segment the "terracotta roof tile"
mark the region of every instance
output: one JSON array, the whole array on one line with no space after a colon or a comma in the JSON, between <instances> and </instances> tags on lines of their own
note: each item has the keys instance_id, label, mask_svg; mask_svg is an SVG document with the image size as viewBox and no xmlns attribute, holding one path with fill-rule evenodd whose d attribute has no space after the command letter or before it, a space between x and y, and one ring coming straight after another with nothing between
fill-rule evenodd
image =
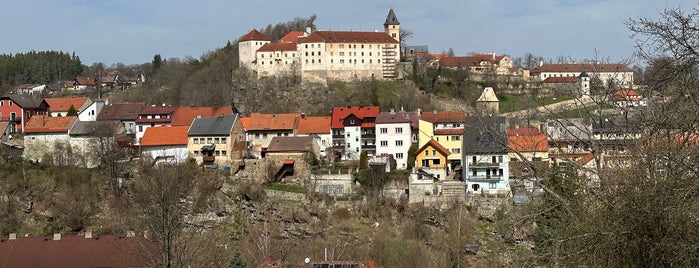
<instances>
[{"instance_id":1,"label":"terracotta roof tile","mask_svg":"<svg viewBox=\"0 0 699 268\"><path fill-rule=\"evenodd\" d=\"M508 146L511 150L521 152L544 152L548 151L548 147L547 136L545 133L541 133L533 135L508 135Z\"/></svg>"},{"instance_id":2,"label":"terracotta roof tile","mask_svg":"<svg viewBox=\"0 0 699 268\"><path fill-rule=\"evenodd\" d=\"M176 145L187 145L188 141L188 132L189 126L160 126L158 127L151 127L147 128L140 142L140 146L153 146Z\"/></svg>"},{"instance_id":3,"label":"terracotta roof tile","mask_svg":"<svg viewBox=\"0 0 699 268\"><path fill-rule=\"evenodd\" d=\"M531 127L523 127L521 128L512 128L506 129L506 132L508 136L513 135L513 136L522 135L535 135L539 134L539 130L537 128Z\"/></svg>"},{"instance_id":4,"label":"terracotta roof tile","mask_svg":"<svg viewBox=\"0 0 699 268\"><path fill-rule=\"evenodd\" d=\"M228 115L233 114L232 106L208 107L203 107L183 106L177 108L173 115L171 124L174 126L180 126L184 125L189 126L195 118L199 117L209 117L221 115Z\"/></svg>"},{"instance_id":5,"label":"terracotta roof tile","mask_svg":"<svg viewBox=\"0 0 699 268\"><path fill-rule=\"evenodd\" d=\"M464 129L462 128L455 128L451 129L435 129L434 131L434 135L463 135L464 133Z\"/></svg>"},{"instance_id":6,"label":"terracotta roof tile","mask_svg":"<svg viewBox=\"0 0 699 268\"><path fill-rule=\"evenodd\" d=\"M89 98L85 97L75 97L71 98L45 98L44 100L48 103L49 107L52 112L63 112L68 111L71 105L77 110L75 111L80 111L85 104L89 102Z\"/></svg>"},{"instance_id":7,"label":"terracotta roof tile","mask_svg":"<svg viewBox=\"0 0 699 268\"><path fill-rule=\"evenodd\" d=\"M267 43L258 49L257 52L265 52L284 51L296 51L297 49L296 44L292 43Z\"/></svg>"},{"instance_id":8,"label":"terracotta roof tile","mask_svg":"<svg viewBox=\"0 0 699 268\"><path fill-rule=\"evenodd\" d=\"M250 41L254 41L252 40L259 41L270 41L269 37L261 33L257 30L256 29L252 29L251 31L239 38L239 42Z\"/></svg>"},{"instance_id":9,"label":"terracotta roof tile","mask_svg":"<svg viewBox=\"0 0 699 268\"><path fill-rule=\"evenodd\" d=\"M135 121L144 105L143 103L117 103L115 104L105 105L98 115L96 120L133 120Z\"/></svg>"},{"instance_id":10,"label":"terracotta roof tile","mask_svg":"<svg viewBox=\"0 0 699 268\"><path fill-rule=\"evenodd\" d=\"M421 119L428 122L435 123L461 123L465 122L465 113L458 111L447 111L443 112L423 112L421 115Z\"/></svg>"},{"instance_id":11,"label":"terracotta roof tile","mask_svg":"<svg viewBox=\"0 0 699 268\"><path fill-rule=\"evenodd\" d=\"M313 148L312 143L315 142L313 137L307 136L305 137L273 137L267 149L267 152L312 152Z\"/></svg>"},{"instance_id":12,"label":"terracotta roof tile","mask_svg":"<svg viewBox=\"0 0 699 268\"><path fill-rule=\"evenodd\" d=\"M330 126L331 118L330 116L319 116L317 117L308 117L300 118L298 122L297 131L298 134L330 134L331 132Z\"/></svg>"},{"instance_id":13,"label":"terracotta roof tile","mask_svg":"<svg viewBox=\"0 0 699 268\"><path fill-rule=\"evenodd\" d=\"M375 118L379 115L380 111L380 107L376 106L349 106L347 107L334 107L332 113L331 128L335 129L338 128L344 128L342 120L346 118L350 115L353 115L361 119L370 118L370 122L362 123L362 127L375 127Z\"/></svg>"},{"instance_id":14,"label":"terracotta roof tile","mask_svg":"<svg viewBox=\"0 0 699 268\"><path fill-rule=\"evenodd\" d=\"M386 43L397 44L399 43L386 32L365 32L343 31L317 31L304 38L300 38L298 43L317 43L321 42L328 43L377 43L384 44Z\"/></svg>"},{"instance_id":15,"label":"terracotta roof tile","mask_svg":"<svg viewBox=\"0 0 699 268\"><path fill-rule=\"evenodd\" d=\"M270 114L252 113L249 117L249 121L247 122L247 126L246 131L276 130L292 130L296 128L297 122L301 115L300 113L276 114Z\"/></svg>"},{"instance_id":16,"label":"terracotta roof tile","mask_svg":"<svg viewBox=\"0 0 699 268\"><path fill-rule=\"evenodd\" d=\"M31 118L26 124L24 131L26 133L56 133L67 132L78 118L76 116L54 117L49 117L45 115L36 115Z\"/></svg>"},{"instance_id":17,"label":"terracotta roof tile","mask_svg":"<svg viewBox=\"0 0 699 268\"><path fill-rule=\"evenodd\" d=\"M94 78L86 77L76 77L75 82L79 85L95 85L95 83Z\"/></svg>"},{"instance_id":18,"label":"terracotta roof tile","mask_svg":"<svg viewBox=\"0 0 699 268\"><path fill-rule=\"evenodd\" d=\"M435 148L436 150L440 152L440 154L444 155L445 157L451 155L451 152L434 139L431 139L417 151L419 156L423 151L429 147Z\"/></svg>"},{"instance_id":19,"label":"terracotta roof tile","mask_svg":"<svg viewBox=\"0 0 699 268\"><path fill-rule=\"evenodd\" d=\"M304 34L304 32L300 31L292 31L288 33L277 42L282 43L291 43L296 44L298 40L298 38L303 36Z\"/></svg>"}]
</instances>

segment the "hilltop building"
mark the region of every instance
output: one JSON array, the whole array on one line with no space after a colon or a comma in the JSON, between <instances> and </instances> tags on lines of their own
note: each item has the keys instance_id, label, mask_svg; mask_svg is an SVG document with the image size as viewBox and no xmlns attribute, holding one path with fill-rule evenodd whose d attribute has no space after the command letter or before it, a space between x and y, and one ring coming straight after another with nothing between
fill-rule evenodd
<instances>
[{"instance_id":1,"label":"hilltop building","mask_svg":"<svg viewBox=\"0 0 699 268\"><path fill-rule=\"evenodd\" d=\"M300 76L303 81L322 82L329 80L349 81L357 79L375 78L380 79L393 79L397 77L397 71L396 66L400 59L400 24L392 8L384 23L384 32L372 31L368 32L354 31L313 31L309 28L304 32L291 32L279 40L274 42L268 37L254 29L239 39L239 66L255 72L258 77L281 76Z\"/></svg>"}]
</instances>

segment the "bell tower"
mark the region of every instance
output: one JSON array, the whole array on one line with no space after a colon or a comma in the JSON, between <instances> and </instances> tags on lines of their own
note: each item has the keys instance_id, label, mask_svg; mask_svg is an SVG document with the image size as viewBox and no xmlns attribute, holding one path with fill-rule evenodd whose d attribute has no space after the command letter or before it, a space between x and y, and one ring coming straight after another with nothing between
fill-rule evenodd
<instances>
[{"instance_id":1,"label":"bell tower","mask_svg":"<svg viewBox=\"0 0 699 268\"><path fill-rule=\"evenodd\" d=\"M394 9L390 9L385 21L384 26L385 32L387 33L397 41L400 43L400 24L393 10Z\"/></svg>"}]
</instances>

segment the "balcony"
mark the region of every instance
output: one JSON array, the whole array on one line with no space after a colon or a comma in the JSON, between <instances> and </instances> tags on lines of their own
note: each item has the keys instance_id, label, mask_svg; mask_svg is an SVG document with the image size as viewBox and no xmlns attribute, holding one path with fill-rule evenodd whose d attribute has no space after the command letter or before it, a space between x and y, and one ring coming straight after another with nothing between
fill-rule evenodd
<instances>
[{"instance_id":1,"label":"balcony","mask_svg":"<svg viewBox=\"0 0 699 268\"><path fill-rule=\"evenodd\" d=\"M472 176L474 175L469 175L468 177L467 175L467 180L471 181L488 182L497 182L501 180L503 176L501 175L480 175Z\"/></svg>"},{"instance_id":2,"label":"balcony","mask_svg":"<svg viewBox=\"0 0 699 268\"><path fill-rule=\"evenodd\" d=\"M203 156L202 159L203 159L203 163L206 164L213 164L215 161L215 156Z\"/></svg>"},{"instance_id":3,"label":"balcony","mask_svg":"<svg viewBox=\"0 0 699 268\"><path fill-rule=\"evenodd\" d=\"M344 135L340 134L339 135L333 134L332 137L332 139L344 139Z\"/></svg>"},{"instance_id":4,"label":"balcony","mask_svg":"<svg viewBox=\"0 0 699 268\"><path fill-rule=\"evenodd\" d=\"M360 147L364 150L368 150L367 149L371 150L375 150L376 149L376 145L374 144L370 145L368 143L367 145L363 145Z\"/></svg>"},{"instance_id":5,"label":"balcony","mask_svg":"<svg viewBox=\"0 0 699 268\"><path fill-rule=\"evenodd\" d=\"M471 162L470 161L469 166L474 167L499 167L501 163L497 162L493 163L494 162Z\"/></svg>"},{"instance_id":6,"label":"balcony","mask_svg":"<svg viewBox=\"0 0 699 268\"><path fill-rule=\"evenodd\" d=\"M363 133L362 135L361 133L361 138L364 139L372 139L376 137L375 133Z\"/></svg>"}]
</instances>

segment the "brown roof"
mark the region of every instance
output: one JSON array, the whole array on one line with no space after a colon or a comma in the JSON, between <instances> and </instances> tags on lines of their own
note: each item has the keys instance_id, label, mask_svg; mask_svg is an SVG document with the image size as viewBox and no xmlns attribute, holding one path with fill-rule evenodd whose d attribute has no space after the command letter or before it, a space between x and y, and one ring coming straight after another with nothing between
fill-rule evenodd
<instances>
[{"instance_id":1,"label":"brown roof","mask_svg":"<svg viewBox=\"0 0 699 268\"><path fill-rule=\"evenodd\" d=\"M515 136L522 135L536 135L540 132L537 128L531 127L523 127L519 128L512 128L506 129L506 133L508 136L511 135Z\"/></svg>"},{"instance_id":2,"label":"brown roof","mask_svg":"<svg viewBox=\"0 0 699 268\"><path fill-rule=\"evenodd\" d=\"M267 43L258 49L257 52L265 52L284 51L296 51L297 49L296 44L294 43Z\"/></svg>"},{"instance_id":3,"label":"brown roof","mask_svg":"<svg viewBox=\"0 0 699 268\"><path fill-rule=\"evenodd\" d=\"M45 115L36 115L31 118L26 124L24 131L26 133L54 133L67 132L78 118L76 116L54 117L49 117Z\"/></svg>"},{"instance_id":4,"label":"brown roof","mask_svg":"<svg viewBox=\"0 0 699 268\"><path fill-rule=\"evenodd\" d=\"M204 107L184 106L182 107L178 107L174 113L171 124L174 126L183 125L189 126L195 118L200 117L211 117L221 115L228 115L233 114L232 106L208 107Z\"/></svg>"},{"instance_id":5,"label":"brown roof","mask_svg":"<svg viewBox=\"0 0 699 268\"><path fill-rule=\"evenodd\" d=\"M308 117L300 118L298 122L297 131L298 134L330 134L331 130L330 128L331 118L330 116L319 116L317 117Z\"/></svg>"},{"instance_id":6,"label":"brown roof","mask_svg":"<svg viewBox=\"0 0 699 268\"><path fill-rule=\"evenodd\" d=\"M302 37L304 34L304 32L298 31L292 31L288 33L277 42L282 43L296 43L299 37Z\"/></svg>"},{"instance_id":7,"label":"brown roof","mask_svg":"<svg viewBox=\"0 0 699 268\"><path fill-rule=\"evenodd\" d=\"M93 78L85 77L77 77L75 82L79 85L95 85L95 82Z\"/></svg>"},{"instance_id":8,"label":"brown roof","mask_svg":"<svg viewBox=\"0 0 699 268\"><path fill-rule=\"evenodd\" d=\"M135 121L144 105L143 103L118 103L114 104L105 105L98 115L96 120L133 120Z\"/></svg>"},{"instance_id":9,"label":"brown roof","mask_svg":"<svg viewBox=\"0 0 699 268\"><path fill-rule=\"evenodd\" d=\"M304 38L300 38L298 43L321 43L319 42L331 43L389 43L395 44L399 43L386 32L365 32L343 31L317 31Z\"/></svg>"},{"instance_id":10,"label":"brown roof","mask_svg":"<svg viewBox=\"0 0 699 268\"><path fill-rule=\"evenodd\" d=\"M312 143L315 142L313 137L306 136L304 137L273 137L267 149L267 152L312 152L313 148Z\"/></svg>"},{"instance_id":11,"label":"brown roof","mask_svg":"<svg viewBox=\"0 0 699 268\"><path fill-rule=\"evenodd\" d=\"M423 112L421 115L421 119L428 122L435 123L465 123L465 113L458 111L447 111L445 112Z\"/></svg>"},{"instance_id":12,"label":"brown roof","mask_svg":"<svg viewBox=\"0 0 699 268\"><path fill-rule=\"evenodd\" d=\"M547 134L543 133L532 135L508 135L508 146L511 150L519 152L548 152L548 147Z\"/></svg>"},{"instance_id":13,"label":"brown roof","mask_svg":"<svg viewBox=\"0 0 699 268\"><path fill-rule=\"evenodd\" d=\"M160 126L158 127L151 127L147 128L140 142L140 146L153 146L176 145L187 145L188 141L188 132L189 126Z\"/></svg>"},{"instance_id":14,"label":"brown roof","mask_svg":"<svg viewBox=\"0 0 699 268\"><path fill-rule=\"evenodd\" d=\"M623 64L543 64L542 66L533 68L530 72L533 74L545 72L633 72L627 65Z\"/></svg>"},{"instance_id":15,"label":"brown roof","mask_svg":"<svg viewBox=\"0 0 699 268\"><path fill-rule=\"evenodd\" d=\"M542 83L576 83L578 79L577 77L548 77L542 81L544 82Z\"/></svg>"},{"instance_id":16,"label":"brown roof","mask_svg":"<svg viewBox=\"0 0 699 268\"><path fill-rule=\"evenodd\" d=\"M463 135L464 133L464 129L462 128L453 128L449 129L435 129L434 131L434 135Z\"/></svg>"},{"instance_id":17,"label":"brown roof","mask_svg":"<svg viewBox=\"0 0 699 268\"><path fill-rule=\"evenodd\" d=\"M246 131L278 130L292 130L296 128L298 118L300 118L301 113L275 114L270 114L252 113L249 117L250 119L244 125Z\"/></svg>"},{"instance_id":18,"label":"brown roof","mask_svg":"<svg viewBox=\"0 0 699 268\"><path fill-rule=\"evenodd\" d=\"M82 236L62 236L59 240L55 240L51 237L17 237L16 239L0 238L0 268L11 267L155 267L160 264L161 255L157 245L141 237L124 237L112 235L105 235L88 238Z\"/></svg>"},{"instance_id":19,"label":"brown roof","mask_svg":"<svg viewBox=\"0 0 699 268\"><path fill-rule=\"evenodd\" d=\"M75 111L80 111L83 106L90 100L86 97L74 97L72 98L45 98L44 100L48 103L49 107L52 112L61 112L68 111L71 105L77 110Z\"/></svg>"},{"instance_id":20,"label":"brown roof","mask_svg":"<svg viewBox=\"0 0 699 268\"><path fill-rule=\"evenodd\" d=\"M444 155L445 157L450 155L452 153L451 152L440 144L440 143L433 139L430 140L418 150L418 154L421 154L426 148L430 147L435 148L438 152L439 150L440 154Z\"/></svg>"},{"instance_id":21,"label":"brown roof","mask_svg":"<svg viewBox=\"0 0 699 268\"><path fill-rule=\"evenodd\" d=\"M172 121L172 117L173 113L177 110L177 107L169 106L158 106L152 105L154 106L144 106L139 113L139 118L135 121L138 123L168 123ZM148 118L149 114L150 116L157 115L161 118Z\"/></svg>"},{"instance_id":22,"label":"brown roof","mask_svg":"<svg viewBox=\"0 0 699 268\"><path fill-rule=\"evenodd\" d=\"M259 41L270 41L269 37L261 33L257 30L256 29L252 29L251 31L241 37L240 36L239 42L250 41L256 40Z\"/></svg>"}]
</instances>

